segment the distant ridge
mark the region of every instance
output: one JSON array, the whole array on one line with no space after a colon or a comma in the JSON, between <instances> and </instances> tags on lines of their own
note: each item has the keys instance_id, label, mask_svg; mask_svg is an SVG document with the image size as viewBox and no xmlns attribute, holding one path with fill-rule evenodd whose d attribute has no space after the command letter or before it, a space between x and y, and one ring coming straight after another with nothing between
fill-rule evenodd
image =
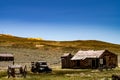
<instances>
[{"instance_id":1,"label":"distant ridge","mask_svg":"<svg viewBox=\"0 0 120 80\"><path fill-rule=\"evenodd\" d=\"M120 54L120 45L118 44L114 44L106 42L95 40L83 40L67 41L56 41L44 40L41 38L27 38L19 37L7 34L0 34L0 47L4 47L15 48L22 48L37 49L43 49L47 50L45 49L50 50L48 49L55 50L59 50L57 49L64 51L71 51L86 50L102 50L107 49L111 51L116 52L118 54Z\"/></svg>"},{"instance_id":2,"label":"distant ridge","mask_svg":"<svg viewBox=\"0 0 120 80\"><path fill-rule=\"evenodd\" d=\"M0 36L7 39L8 38L9 38L13 39L11 38L15 39L15 38L19 39L23 39L34 40L44 40L41 38L30 38L20 37L9 34L0 34Z\"/></svg>"}]
</instances>

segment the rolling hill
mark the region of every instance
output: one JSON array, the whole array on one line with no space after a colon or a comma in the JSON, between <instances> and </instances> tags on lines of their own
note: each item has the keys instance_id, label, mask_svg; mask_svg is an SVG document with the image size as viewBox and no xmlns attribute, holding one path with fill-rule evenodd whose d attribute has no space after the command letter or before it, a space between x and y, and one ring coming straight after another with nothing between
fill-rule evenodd
<instances>
[{"instance_id":1,"label":"rolling hill","mask_svg":"<svg viewBox=\"0 0 120 80\"><path fill-rule=\"evenodd\" d=\"M45 60L49 62L51 64L55 64L53 65L60 63L60 59L61 55L65 54L63 53L69 53L67 52L74 54L79 50L99 50L106 49L111 51L119 55L120 55L120 45L118 44L114 44L106 42L94 40L84 40L68 41L52 41L33 38L32 39L28 38L17 37L15 36L3 34L0 34L0 52L7 52L12 53L16 56L15 57L16 62L20 61L23 62L27 62L39 60Z\"/></svg>"}]
</instances>

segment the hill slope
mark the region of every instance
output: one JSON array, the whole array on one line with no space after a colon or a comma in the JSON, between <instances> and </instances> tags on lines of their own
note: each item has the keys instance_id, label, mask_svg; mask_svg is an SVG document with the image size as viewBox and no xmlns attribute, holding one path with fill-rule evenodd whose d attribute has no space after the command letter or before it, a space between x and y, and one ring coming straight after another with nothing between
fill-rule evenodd
<instances>
[{"instance_id":1,"label":"hill slope","mask_svg":"<svg viewBox=\"0 0 120 80\"><path fill-rule=\"evenodd\" d=\"M0 35L0 46L2 47L17 48L37 49L55 49L68 50L66 51L71 50L69 51L73 50L71 51L78 50L88 50L92 49L95 50L106 49L110 50L119 54L120 52L120 45L116 44L109 43L101 41L93 40L84 40L68 41L53 41L41 40L33 39L18 37L9 35L1 34Z\"/></svg>"},{"instance_id":2,"label":"hill slope","mask_svg":"<svg viewBox=\"0 0 120 80\"><path fill-rule=\"evenodd\" d=\"M60 56L64 54L65 53L69 52L74 54L79 50L99 50L106 49L111 51L119 55L120 55L120 45L116 44L109 43L101 41L93 40L85 40L69 41L51 41L43 40L31 39L19 37L9 35L1 34L0 35L0 52L9 52L14 54L15 56L15 60L18 61L23 61L27 62L39 60L45 60L49 62L51 64L55 64L60 63Z\"/></svg>"}]
</instances>

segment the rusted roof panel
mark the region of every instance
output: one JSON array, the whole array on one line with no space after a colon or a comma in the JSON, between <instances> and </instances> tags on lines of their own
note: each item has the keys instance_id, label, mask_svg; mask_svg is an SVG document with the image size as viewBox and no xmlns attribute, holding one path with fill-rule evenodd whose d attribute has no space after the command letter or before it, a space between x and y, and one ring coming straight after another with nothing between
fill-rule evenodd
<instances>
[{"instance_id":1,"label":"rusted roof panel","mask_svg":"<svg viewBox=\"0 0 120 80\"><path fill-rule=\"evenodd\" d=\"M89 51L79 51L75 54L71 60L83 60L87 58L98 58L106 51L104 50L100 50L96 51L92 50L87 50Z\"/></svg>"}]
</instances>

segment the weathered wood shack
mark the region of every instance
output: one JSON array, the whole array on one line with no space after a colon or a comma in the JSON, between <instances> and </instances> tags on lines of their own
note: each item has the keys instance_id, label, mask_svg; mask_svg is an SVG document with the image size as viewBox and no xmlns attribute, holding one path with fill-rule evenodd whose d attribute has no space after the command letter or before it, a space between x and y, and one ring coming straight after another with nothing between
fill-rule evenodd
<instances>
[{"instance_id":1,"label":"weathered wood shack","mask_svg":"<svg viewBox=\"0 0 120 80\"><path fill-rule=\"evenodd\" d=\"M72 64L69 64L73 62L71 62L72 60L70 59L74 56L73 55L69 53L66 53L62 56L61 57L62 68L71 68Z\"/></svg>"},{"instance_id":2,"label":"weathered wood shack","mask_svg":"<svg viewBox=\"0 0 120 80\"><path fill-rule=\"evenodd\" d=\"M117 55L116 54L111 52L107 50L100 50L96 51L92 50L87 50L89 51L79 51L70 59L69 60L67 64L64 64L64 67L66 65L68 66L63 68L76 68L80 69L78 68L82 69L80 68L85 69L90 69L88 68L94 69L101 68L99 67L106 68L115 68L118 64ZM66 59L65 57L64 59ZM69 67L68 65L69 63ZM63 64L62 65L63 67Z\"/></svg>"},{"instance_id":3,"label":"weathered wood shack","mask_svg":"<svg viewBox=\"0 0 120 80\"><path fill-rule=\"evenodd\" d=\"M14 56L12 54L8 53L0 53L0 61L14 61Z\"/></svg>"}]
</instances>

